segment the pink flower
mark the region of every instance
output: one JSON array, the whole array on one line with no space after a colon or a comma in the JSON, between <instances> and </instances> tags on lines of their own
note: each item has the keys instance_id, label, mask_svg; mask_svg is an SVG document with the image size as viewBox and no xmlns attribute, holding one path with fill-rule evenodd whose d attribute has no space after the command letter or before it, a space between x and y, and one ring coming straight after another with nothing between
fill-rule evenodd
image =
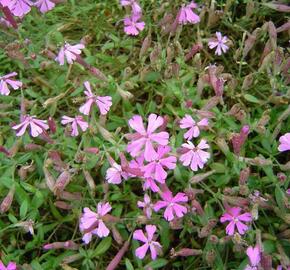
<instances>
[{"instance_id":1,"label":"pink flower","mask_svg":"<svg viewBox=\"0 0 290 270\"><path fill-rule=\"evenodd\" d=\"M258 266L261 260L261 252L259 246L256 245L255 247L251 247L251 246L248 247L246 252L250 262L250 265L247 265L245 269L246 270L258 270L257 266Z\"/></svg>"},{"instance_id":2,"label":"pink flower","mask_svg":"<svg viewBox=\"0 0 290 270\"><path fill-rule=\"evenodd\" d=\"M18 17L22 17L28 13L29 13L33 4L30 0L10 0L8 4L4 5L4 6L8 6L8 7L13 14L14 15ZM8 2L7 0L6 2Z\"/></svg>"},{"instance_id":3,"label":"pink flower","mask_svg":"<svg viewBox=\"0 0 290 270\"><path fill-rule=\"evenodd\" d=\"M205 118L200 121L196 123L190 115L186 114L185 117L182 118L180 122L180 128L183 129L190 129L184 134L184 138L188 140L190 140L193 138L197 138L200 134L200 128L202 128L208 126L208 120L209 119Z\"/></svg>"},{"instance_id":4,"label":"pink flower","mask_svg":"<svg viewBox=\"0 0 290 270\"><path fill-rule=\"evenodd\" d=\"M140 19L140 15L138 14L134 14L130 17L126 17L124 20L124 31L127 35L131 35L135 36L139 34L139 32L143 30L145 26L145 22L141 21L137 21Z\"/></svg>"},{"instance_id":5,"label":"pink flower","mask_svg":"<svg viewBox=\"0 0 290 270\"><path fill-rule=\"evenodd\" d=\"M144 172L144 177L147 178L152 178L160 183L165 183L165 180L167 176L167 172L163 169L165 168L170 169L174 169L176 165L176 157L172 156L167 156L171 149L169 146L158 146L157 152L157 156L149 163L147 165L143 166L141 170Z\"/></svg>"},{"instance_id":6,"label":"pink flower","mask_svg":"<svg viewBox=\"0 0 290 270\"><path fill-rule=\"evenodd\" d=\"M139 208L143 208L143 210L146 215L148 219L150 219L152 215L153 203L152 205L151 200L149 196L147 195L149 194L145 194L144 197L144 201L142 202L143 201L138 201L137 204Z\"/></svg>"},{"instance_id":7,"label":"pink flower","mask_svg":"<svg viewBox=\"0 0 290 270\"><path fill-rule=\"evenodd\" d=\"M185 153L180 156L180 160L184 166L188 166L190 165L191 170L196 171L197 171L199 167L201 170L210 157L210 155L208 152L201 150L204 149L208 149L209 147L206 140L202 139L199 144L195 147L193 143L189 141L186 143L182 144L183 150Z\"/></svg>"},{"instance_id":8,"label":"pink flower","mask_svg":"<svg viewBox=\"0 0 290 270\"><path fill-rule=\"evenodd\" d=\"M195 13L191 10L197 8L197 4L193 2L191 2L191 3L185 6L185 5L182 6L179 12L177 19L179 24L185 24L190 23L195 24L200 22L200 17Z\"/></svg>"},{"instance_id":9,"label":"pink flower","mask_svg":"<svg viewBox=\"0 0 290 270\"><path fill-rule=\"evenodd\" d=\"M215 54L220 56L222 53L226 53L226 52L229 48L226 44L226 43L228 40L226 36L223 37L221 33L220 32L216 32L216 35L217 39L214 39L208 42L208 45L210 49L216 48Z\"/></svg>"},{"instance_id":10,"label":"pink flower","mask_svg":"<svg viewBox=\"0 0 290 270\"><path fill-rule=\"evenodd\" d=\"M154 261L157 257L158 252L160 251L162 247L159 243L160 242L153 241L154 234L156 231L156 226L154 225L146 225L145 227L146 233L146 237L144 234L142 230L136 230L133 235L133 239L143 242L145 244L140 247L136 249L135 254L139 259L143 259L145 256L148 250L149 247L151 254L152 261L153 259Z\"/></svg>"},{"instance_id":11,"label":"pink flower","mask_svg":"<svg viewBox=\"0 0 290 270\"><path fill-rule=\"evenodd\" d=\"M85 48L85 47L83 44L71 45L68 43L64 43L66 44L62 47L61 48L58 55L55 59L60 65L64 65L65 59L66 57L66 61L69 63L67 64L73 64L73 63L76 59L78 57L76 56L81 54L81 50Z\"/></svg>"},{"instance_id":12,"label":"pink flower","mask_svg":"<svg viewBox=\"0 0 290 270\"><path fill-rule=\"evenodd\" d=\"M109 230L102 219L106 214L110 212L112 208L111 207L109 203L104 203L100 202L97 206L97 213L96 213L92 211L88 208L84 208L83 213L80 219L80 223L79 227L81 232L83 233L83 237L82 240L87 244L91 241L92 237L93 234L98 236L102 238L103 237L107 237L109 234Z\"/></svg>"},{"instance_id":13,"label":"pink flower","mask_svg":"<svg viewBox=\"0 0 290 270\"><path fill-rule=\"evenodd\" d=\"M48 121L44 120L40 120L35 118L35 116L33 116L25 115L22 120L21 123L12 127L15 130L17 130L16 136L22 136L25 132L28 126L30 126L30 132L32 137L36 137L43 133L43 131L49 129L49 126L45 123Z\"/></svg>"},{"instance_id":14,"label":"pink flower","mask_svg":"<svg viewBox=\"0 0 290 270\"><path fill-rule=\"evenodd\" d=\"M164 191L161 196L163 200L164 201L158 201L154 206L154 211L156 212L160 210L162 208L166 207L164 214L164 218L168 221L170 221L174 219L174 215L179 218L183 217L187 212L187 208L184 206L179 204L179 203L183 203L188 201L188 197L183 193L178 193L173 197L171 192L169 191Z\"/></svg>"},{"instance_id":15,"label":"pink flower","mask_svg":"<svg viewBox=\"0 0 290 270\"><path fill-rule=\"evenodd\" d=\"M239 207L232 207L234 208L229 208L226 213L224 213L220 219L220 222L224 223L225 222L229 221L229 223L226 228L226 233L229 235L233 235L235 231L235 227L237 227L238 232L242 235L248 230L248 226L241 222L248 222L252 221L252 217L250 213L248 213L240 214L240 213L242 209Z\"/></svg>"},{"instance_id":16,"label":"pink flower","mask_svg":"<svg viewBox=\"0 0 290 270\"><path fill-rule=\"evenodd\" d=\"M9 262L9 263L6 268L2 261L0 261L0 270L16 270L17 268L17 266L15 262Z\"/></svg>"},{"instance_id":17,"label":"pink flower","mask_svg":"<svg viewBox=\"0 0 290 270\"><path fill-rule=\"evenodd\" d=\"M107 179L108 183L115 184L119 184L123 181L121 180L124 179L126 180L128 177L129 176L128 173L124 172L121 166L118 164L112 159L110 160L111 166L107 171L106 174L106 181Z\"/></svg>"},{"instance_id":18,"label":"pink flower","mask_svg":"<svg viewBox=\"0 0 290 270\"><path fill-rule=\"evenodd\" d=\"M12 87L15 91L16 90L22 87L22 82L20 81L14 80L10 78L17 76L16 75L18 74L15 72L11 72L13 73L10 73L1 77L0 78L0 94L8 96L10 93L10 89L9 91L8 85Z\"/></svg>"},{"instance_id":19,"label":"pink flower","mask_svg":"<svg viewBox=\"0 0 290 270\"><path fill-rule=\"evenodd\" d=\"M142 13L142 10L140 6L137 2L136 0L120 0L121 5L124 6L130 6L132 8L133 14L138 14Z\"/></svg>"},{"instance_id":20,"label":"pink flower","mask_svg":"<svg viewBox=\"0 0 290 270\"><path fill-rule=\"evenodd\" d=\"M41 13L45 13L51 10L55 7L55 3L49 0L38 0L34 5L39 8L39 9Z\"/></svg>"},{"instance_id":21,"label":"pink flower","mask_svg":"<svg viewBox=\"0 0 290 270\"><path fill-rule=\"evenodd\" d=\"M82 131L85 132L88 128L89 125L88 124L83 118L84 117L77 115L79 116L75 116L75 118L72 118L67 116L63 116L61 122L61 124L65 125L70 124L71 124L72 129L71 136L79 136L78 125Z\"/></svg>"},{"instance_id":22,"label":"pink flower","mask_svg":"<svg viewBox=\"0 0 290 270\"><path fill-rule=\"evenodd\" d=\"M278 150L281 152L290 150L290 133L286 133L286 134L280 137L279 139L280 145L278 146Z\"/></svg>"},{"instance_id":23,"label":"pink flower","mask_svg":"<svg viewBox=\"0 0 290 270\"><path fill-rule=\"evenodd\" d=\"M231 141L232 141L233 149L234 149L234 153L238 155L239 154L242 147L246 141L249 133L250 133L250 127L247 125L245 125L241 128L240 133L236 134L234 134Z\"/></svg>"},{"instance_id":24,"label":"pink flower","mask_svg":"<svg viewBox=\"0 0 290 270\"><path fill-rule=\"evenodd\" d=\"M112 97L108 96L95 96L92 92L90 84L87 80L86 82L85 80L84 85L86 89L84 92L87 97L86 103L82 105L79 109L80 112L86 115L89 115L91 108L92 104L95 103L98 107L100 111L101 115L106 115L110 109L110 108L112 104Z\"/></svg>"},{"instance_id":25,"label":"pink flower","mask_svg":"<svg viewBox=\"0 0 290 270\"><path fill-rule=\"evenodd\" d=\"M142 152L143 147L144 149L144 157L146 161L151 161L157 158L158 155L153 146L153 142L157 143L164 146L168 144L169 134L166 132L162 132L154 133L157 129L163 125L164 121L162 117L155 114L150 114L148 119L148 123L147 130L145 130L143 122L141 116L137 115L133 116L129 121L129 125L133 130L138 131L131 136L132 142L127 145L127 150L131 155L133 157L138 157Z\"/></svg>"}]
</instances>

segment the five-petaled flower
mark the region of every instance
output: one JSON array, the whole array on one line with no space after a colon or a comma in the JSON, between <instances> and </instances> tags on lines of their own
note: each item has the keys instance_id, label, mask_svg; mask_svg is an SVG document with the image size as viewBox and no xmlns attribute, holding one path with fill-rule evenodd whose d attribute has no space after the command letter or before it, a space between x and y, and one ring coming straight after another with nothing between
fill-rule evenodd
<instances>
[{"instance_id":1,"label":"five-petaled flower","mask_svg":"<svg viewBox=\"0 0 290 270\"><path fill-rule=\"evenodd\" d=\"M228 40L227 36L221 36L223 35L219 32L216 32L216 39L213 39L208 42L208 45L210 49L216 48L215 54L220 56L222 53L226 53L226 52L229 48L226 44Z\"/></svg>"},{"instance_id":2,"label":"five-petaled flower","mask_svg":"<svg viewBox=\"0 0 290 270\"><path fill-rule=\"evenodd\" d=\"M149 196L147 195L149 194L145 194L144 197L144 201L142 202L143 201L138 201L137 204L139 208L143 208L143 210L149 220L151 218L153 206L154 206L151 202L151 200Z\"/></svg>"},{"instance_id":3,"label":"five-petaled flower","mask_svg":"<svg viewBox=\"0 0 290 270\"><path fill-rule=\"evenodd\" d=\"M201 139L200 143L196 146L191 142L189 141L186 143L182 144L182 150L184 153L180 156L180 160L184 166L190 166L190 167L193 171L197 171L199 167L201 170L210 157L210 154L202 149L208 149L209 147L205 139Z\"/></svg>"},{"instance_id":4,"label":"five-petaled flower","mask_svg":"<svg viewBox=\"0 0 290 270\"><path fill-rule=\"evenodd\" d=\"M165 211L164 212L164 218L168 221L174 220L174 216L175 216L179 218L183 217L187 212L187 208L179 203L184 203L188 201L188 197L183 193L179 192L173 197L172 193L170 191L166 191L161 194L161 196L163 200L156 203L155 203L154 207L154 211L156 212L160 210L162 208L166 207Z\"/></svg>"},{"instance_id":5,"label":"five-petaled flower","mask_svg":"<svg viewBox=\"0 0 290 270\"><path fill-rule=\"evenodd\" d=\"M246 253L249 259L250 263L250 265L248 264L244 270L258 270L258 266L261 260L261 251L259 247L259 246L255 245L257 246L253 247L249 246L247 249Z\"/></svg>"},{"instance_id":6,"label":"five-petaled flower","mask_svg":"<svg viewBox=\"0 0 290 270\"><path fill-rule=\"evenodd\" d=\"M233 207L226 210L228 211L221 216L220 221L220 222L225 223L225 222L229 222L229 223L226 227L226 233L229 235L233 235L236 227L239 233L239 234L243 235L247 231L249 227L243 223L241 222L251 222L252 220L252 215L248 212L241 214L239 213L243 210L239 207Z\"/></svg>"},{"instance_id":7,"label":"five-petaled flower","mask_svg":"<svg viewBox=\"0 0 290 270\"><path fill-rule=\"evenodd\" d=\"M108 183L115 184L120 184L122 181L122 179L126 180L127 179L129 175L124 170L123 172L122 166L118 164L111 158L110 157L109 161L111 165L111 166L106 172L106 181L107 179Z\"/></svg>"},{"instance_id":8,"label":"five-petaled flower","mask_svg":"<svg viewBox=\"0 0 290 270\"><path fill-rule=\"evenodd\" d=\"M62 47L61 48L58 55L55 59L60 65L64 65L65 60L65 58L68 64L73 64L73 63L77 58L77 56L81 54L81 50L85 48L86 47L82 44L71 45L68 43L64 43L66 44Z\"/></svg>"},{"instance_id":9,"label":"five-petaled flower","mask_svg":"<svg viewBox=\"0 0 290 270\"><path fill-rule=\"evenodd\" d=\"M135 36L139 34L139 32L143 30L145 26L145 22L141 21L139 21L140 17L140 15L138 14L133 14L133 15L124 19L124 31L127 35L131 35Z\"/></svg>"},{"instance_id":10,"label":"five-petaled flower","mask_svg":"<svg viewBox=\"0 0 290 270\"><path fill-rule=\"evenodd\" d=\"M15 262L9 262L7 266L6 267L0 259L0 270L16 270L17 268L17 266Z\"/></svg>"},{"instance_id":11,"label":"five-petaled flower","mask_svg":"<svg viewBox=\"0 0 290 270\"><path fill-rule=\"evenodd\" d=\"M101 114L102 115L106 115L110 109L110 108L112 104L112 97L110 96L95 96L92 92L91 86L89 82L85 80L84 85L86 89L84 92L87 97L85 104L82 105L79 109L80 112L86 115L89 115L90 113L92 104L95 103L99 109Z\"/></svg>"},{"instance_id":12,"label":"five-petaled flower","mask_svg":"<svg viewBox=\"0 0 290 270\"><path fill-rule=\"evenodd\" d=\"M28 13L29 13L33 4L34 3L29 0L6 0L8 1L2 0L1 3L3 6L7 6L13 14L13 15L18 17L22 17Z\"/></svg>"},{"instance_id":13,"label":"five-petaled flower","mask_svg":"<svg viewBox=\"0 0 290 270\"><path fill-rule=\"evenodd\" d=\"M144 172L144 177L147 178L152 178L160 183L164 183L167 176L167 172L163 169L165 168L170 169L174 169L176 166L176 157L166 155L171 151L171 147L167 146L158 146L157 151L157 156L150 162L146 165L142 167L142 171Z\"/></svg>"},{"instance_id":14,"label":"five-petaled flower","mask_svg":"<svg viewBox=\"0 0 290 270\"><path fill-rule=\"evenodd\" d=\"M111 207L109 203L104 203L100 202L97 206L97 212L93 212L88 208L87 207L83 209L83 213L80 219L80 222L79 226L80 230L83 234L82 240L87 244L91 241L92 237L93 234L98 236L102 238L108 236L110 231L109 230L105 224L103 220L103 218L106 214L110 212L112 208Z\"/></svg>"},{"instance_id":15,"label":"five-petaled flower","mask_svg":"<svg viewBox=\"0 0 290 270\"><path fill-rule=\"evenodd\" d=\"M70 124L72 129L71 134L71 136L79 136L78 125L82 131L85 132L88 128L89 125L88 124L83 118L83 117L78 115L73 118L72 117L64 116L62 117L61 124L65 125Z\"/></svg>"},{"instance_id":16,"label":"five-petaled flower","mask_svg":"<svg viewBox=\"0 0 290 270\"><path fill-rule=\"evenodd\" d=\"M142 10L140 6L136 0L120 0L121 5L124 6L130 6L132 9L132 13L134 14L138 14L142 13Z\"/></svg>"},{"instance_id":17,"label":"five-petaled flower","mask_svg":"<svg viewBox=\"0 0 290 270\"><path fill-rule=\"evenodd\" d=\"M16 90L22 87L22 82L20 81L14 80L13 77L14 77L18 74L15 72L13 72L6 75L0 77L0 94L2 95L6 95L6 96L10 94L10 91L8 85L12 87L15 91Z\"/></svg>"},{"instance_id":18,"label":"five-petaled flower","mask_svg":"<svg viewBox=\"0 0 290 270\"><path fill-rule=\"evenodd\" d=\"M41 13L45 13L51 10L55 7L55 3L49 0L38 0L34 5L39 8L39 9Z\"/></svg>"},{"instance_id":19,"label":"five-petaled flower","mask_svg":"<svg viewBox=\"0 0 290 270\"><path fill-rule=\"evenodd\" d=\"M132 157L138 157L142 152L143 147L144 149L144 157L146 161L151 161L159 157L155 149L154 150L153 142L164 146L168 144L169 134L163 131L161 132L155 133L156 129L157 129L163 125L164 121L162 117L155 114L150 114L148 120L148 125L146 131L143 122L142 117L138 115L133 116L129 121L129 126L137 132L131 135L130 138L133 141L129 143L127 147L127 151L131 154Z\"/></svg>"},{"instance_id":20,"label":"five-petaled flower","mask_svg":"<svg viewBox=\"0 0 290 270\"><path fill-rule=\"evenodd\" d=\"M145 225L146 235L144 234L142 230L136 230L133 235L133 239L143 242L145 244L140 247L136 249L135 254L139 259L143 259L147 253L148 249L150 249L152 261L156 259L159 252L160 250L161 252L162 247L159 242L155 241L154 240L154 234L156 231L156 226L154 225Z\"/></svg>"},{"instance_id":21,"label":"five-petaled flower","mask_svg":"<svg viewBox=\"0 0 290 270\"><path fill-rule=\"evenodd\" d=\"M206 118L203 119L198 122L195 121L190 115L186 114L180 121L180 128L183 129L190 129L184 134L184 138L188 140L190 140L193 138L197 138L200 134L200 129L208 126L208 119Z\"/></svg>"},{"instance_id":22,"label":"five-petaled flower","mask_svg":"<svg viewBox=\"0 0 290 270\"><path fill-rule=\"evenodd\" d=\"M25 132L29 125L30 127L30 133L32 137L36 137L43 133L44 130L48 130L49 128L49 127L46 120L40 120L35 118L37 117L33 116L25 115L22 119L20 124L13 126L12 128L17 131L16 136L22 136Z\"/></svg>"},{"instance_id":23,"label":"five-petaled flower","mask_svg":"<svg viewBox=\"0 0 290 270\"><path fill-rule=\"evenodd\" d=\"M179 24L186 24L188 23L195 24L200 22L200 17L195 13L191 10L197 8L197 4L193 2L192 2L187 5L183 5L180 10L178 14L178 15L177 19Z\"/></svg>"},{"instance_id":24,"label":"five-petaled flower","mask_svg":"<svg viewBox=\"0 0 290 270\"><path fill-rule=\"evenodd\" d=\"M290 150L290 133L286 133L286 134L280 137L279 139L280 145L278 146L278 150L281 152Z\"/></svg>"}]
</instances>

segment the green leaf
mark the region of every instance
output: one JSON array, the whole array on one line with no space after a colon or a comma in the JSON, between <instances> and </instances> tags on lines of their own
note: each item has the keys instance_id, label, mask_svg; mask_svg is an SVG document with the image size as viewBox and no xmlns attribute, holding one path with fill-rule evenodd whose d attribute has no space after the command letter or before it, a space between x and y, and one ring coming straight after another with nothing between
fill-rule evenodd
<instances>
[{"instance_id":1,"label":"green leaf","mask_svg":"<svg viewBox=\"0 0 290 270\"><path fill-rule=\"evenodd\" d=\"M28 201L26 200L24 200L21 205L20 208L20 218L23 219L24 219L27 213L28 207Z\"/></svg>"},{"instance_id":2,"label":"green leaf","mask_svg":"<svg viewBox=\"0 0 290 270\"><path fill-rule=\"evenodd\" d=\"M93 257L95 257L105 253L110 247L112 242L112 238L111 237L107 237L103 239L98 245L93 253Z\"/></svg>"},{"instance_id":3,"label":"green leaf","mask_svg":"<svg viewBox=\"0 0 290 270\"><path fill-rule=\"evenodd\" d=\"M126 270L134 270L134 268L132 264L129 259L126 258L125 260Z\"/></svg>"},{"instance_id":4,"label":"green leaf","mask_svg":"<svg viewBox=\"0 0 290 270\"><path fill-rule=\"evenodd\" d=\"M158 269L166 265L169 262L165 259L158 259L156 260L151 262L147 264L144 268L146 269L148 266L148 268L151 267L153 269Z\"/></svg>"},{"instance_id":5,"label":"green leaf","mask_svg":"<svg viewBox=\"0 0 290 270\"><path fill-rule=\"evenodd\" d=\"M254 96L249 94L245 94L244 97L246 100L250 102L259 104L260 102L261 101Z\"/></svg>"}]
</instances>

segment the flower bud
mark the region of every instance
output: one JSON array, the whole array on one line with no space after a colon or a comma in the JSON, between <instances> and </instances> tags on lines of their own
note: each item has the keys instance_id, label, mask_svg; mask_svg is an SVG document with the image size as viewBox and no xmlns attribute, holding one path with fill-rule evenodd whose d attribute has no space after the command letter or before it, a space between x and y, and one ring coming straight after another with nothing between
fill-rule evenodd
<instances>
[{"instance_id":1,"label":"flower bud","mask_svg":"<svg viewBox=\"0 0 290 270\"><path fill-rule=\"evenodd\" d=\"M246 184L250 174L250 168L248 167L246 168L242 170L241 169L239 180L239 185L244 185Z\"/></svg>"},{"instance_id":2,"label":"flower bud","mask_svg":"<svg viewBox=\"0 0 290 270\"><path fill-rule=\"evenodd\" d=\"M67 203L63 201L55 201L54 204L55 206L61 209L65 210L69 210L73 208L72 206Z\"/></svg>"},{"instance_id":3,"label":"flower bud","mask_svg":"<svg viewBox=\"0 0 290 270\"><path fill-rule=\"evenodd\" d=\"M139 55L139 59L141 59L146 53L150 47L151 45L152 40L150 31L149 33L145 39L143 40Z\"/></svg>"},{"instance_id":4,"label":"flower bud","mask_svg":"<svg viewBox=\"0 0 290 270\"><path fill-rule=\"evenodd\" d=\"M79 249L79 245L70 240L69 241L63 242L56 242L48 244L46 244L42 247L46 250L57 249L78 250Z\"/></svg>"},{"instance_id":5,"label":"flower bud","mask_svg":"<svg viewBox=\"0 0 290 270\"><path fill-rule=\"evenodd\" d=\"M71 175L70 175L69 171L66 170L62 172L57 179L54 186L54 194L57 195L63 191L64 191L65 187L69 184L71 179Z\"/></svg>"},{"instance_id":6,"label":"flower bud","mask_svg":"<svg viewBox=\"0 0 290 270\"><path fill-rule=\"evenodd\" d=\"M207 263L209 266L213 266L214 262L216 258L216 252L213 250L211 250L207 252L206 253L205 259Z\"/></svg>"},{"instance_id":7,"label":"flower bud","mask_svg":"<svg viewBox=\"0 0 290 270\"><path fill-rule=\"evenodd\" d=\"M85 179L86 180L91 191L93 193L95 192L96 186L94 180L91 175L87 170L83 170L83 172Z\"/></svg>"},{"instance_id":8,"label":"flower bud","mask_svg":"<svg viewBox=\"0 0 290 270\"><path fill-rule=\"evenodd\" d=\"M202 250L186 248L183 248L177 251L176 252L173 248L170 250L170 254L171 258L180 256L183 257L193 256L197 256L202 254Z\"/></svg>"},{"instance_id":9,"label":"flower bud","mask_svg":"<svg viewBox=\"0 0 290 270\"><path fill-rule=\"evenodd\" d=\"M3 200L0 206L0 213L2 214L8 211L10 208L12 204L14 196L15 191L15 187L13 186L9 191L9 192L5 198Z\"/></svg>"}]
</instances>

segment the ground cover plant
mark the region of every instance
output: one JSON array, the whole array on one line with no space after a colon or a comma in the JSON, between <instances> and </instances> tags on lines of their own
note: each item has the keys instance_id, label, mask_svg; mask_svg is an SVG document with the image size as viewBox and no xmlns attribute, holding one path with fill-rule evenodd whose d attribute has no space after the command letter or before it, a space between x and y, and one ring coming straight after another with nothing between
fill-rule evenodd
<instances>
[{"instance_id":1,"label":"ground cover plant","mask_svg":"<svg viewBox=\"0 0 290 270\"><path fill-rule=\"evenodd\" d=\"M200 269L277 270L290 269L290 215L289 211L290 131L290 33L289 6L286 1L227 0L223 1L141 0L78 0L0 0L0 162L0 269L62 269L66 270L79 269Z\"/></svg>"}]
</instances>

